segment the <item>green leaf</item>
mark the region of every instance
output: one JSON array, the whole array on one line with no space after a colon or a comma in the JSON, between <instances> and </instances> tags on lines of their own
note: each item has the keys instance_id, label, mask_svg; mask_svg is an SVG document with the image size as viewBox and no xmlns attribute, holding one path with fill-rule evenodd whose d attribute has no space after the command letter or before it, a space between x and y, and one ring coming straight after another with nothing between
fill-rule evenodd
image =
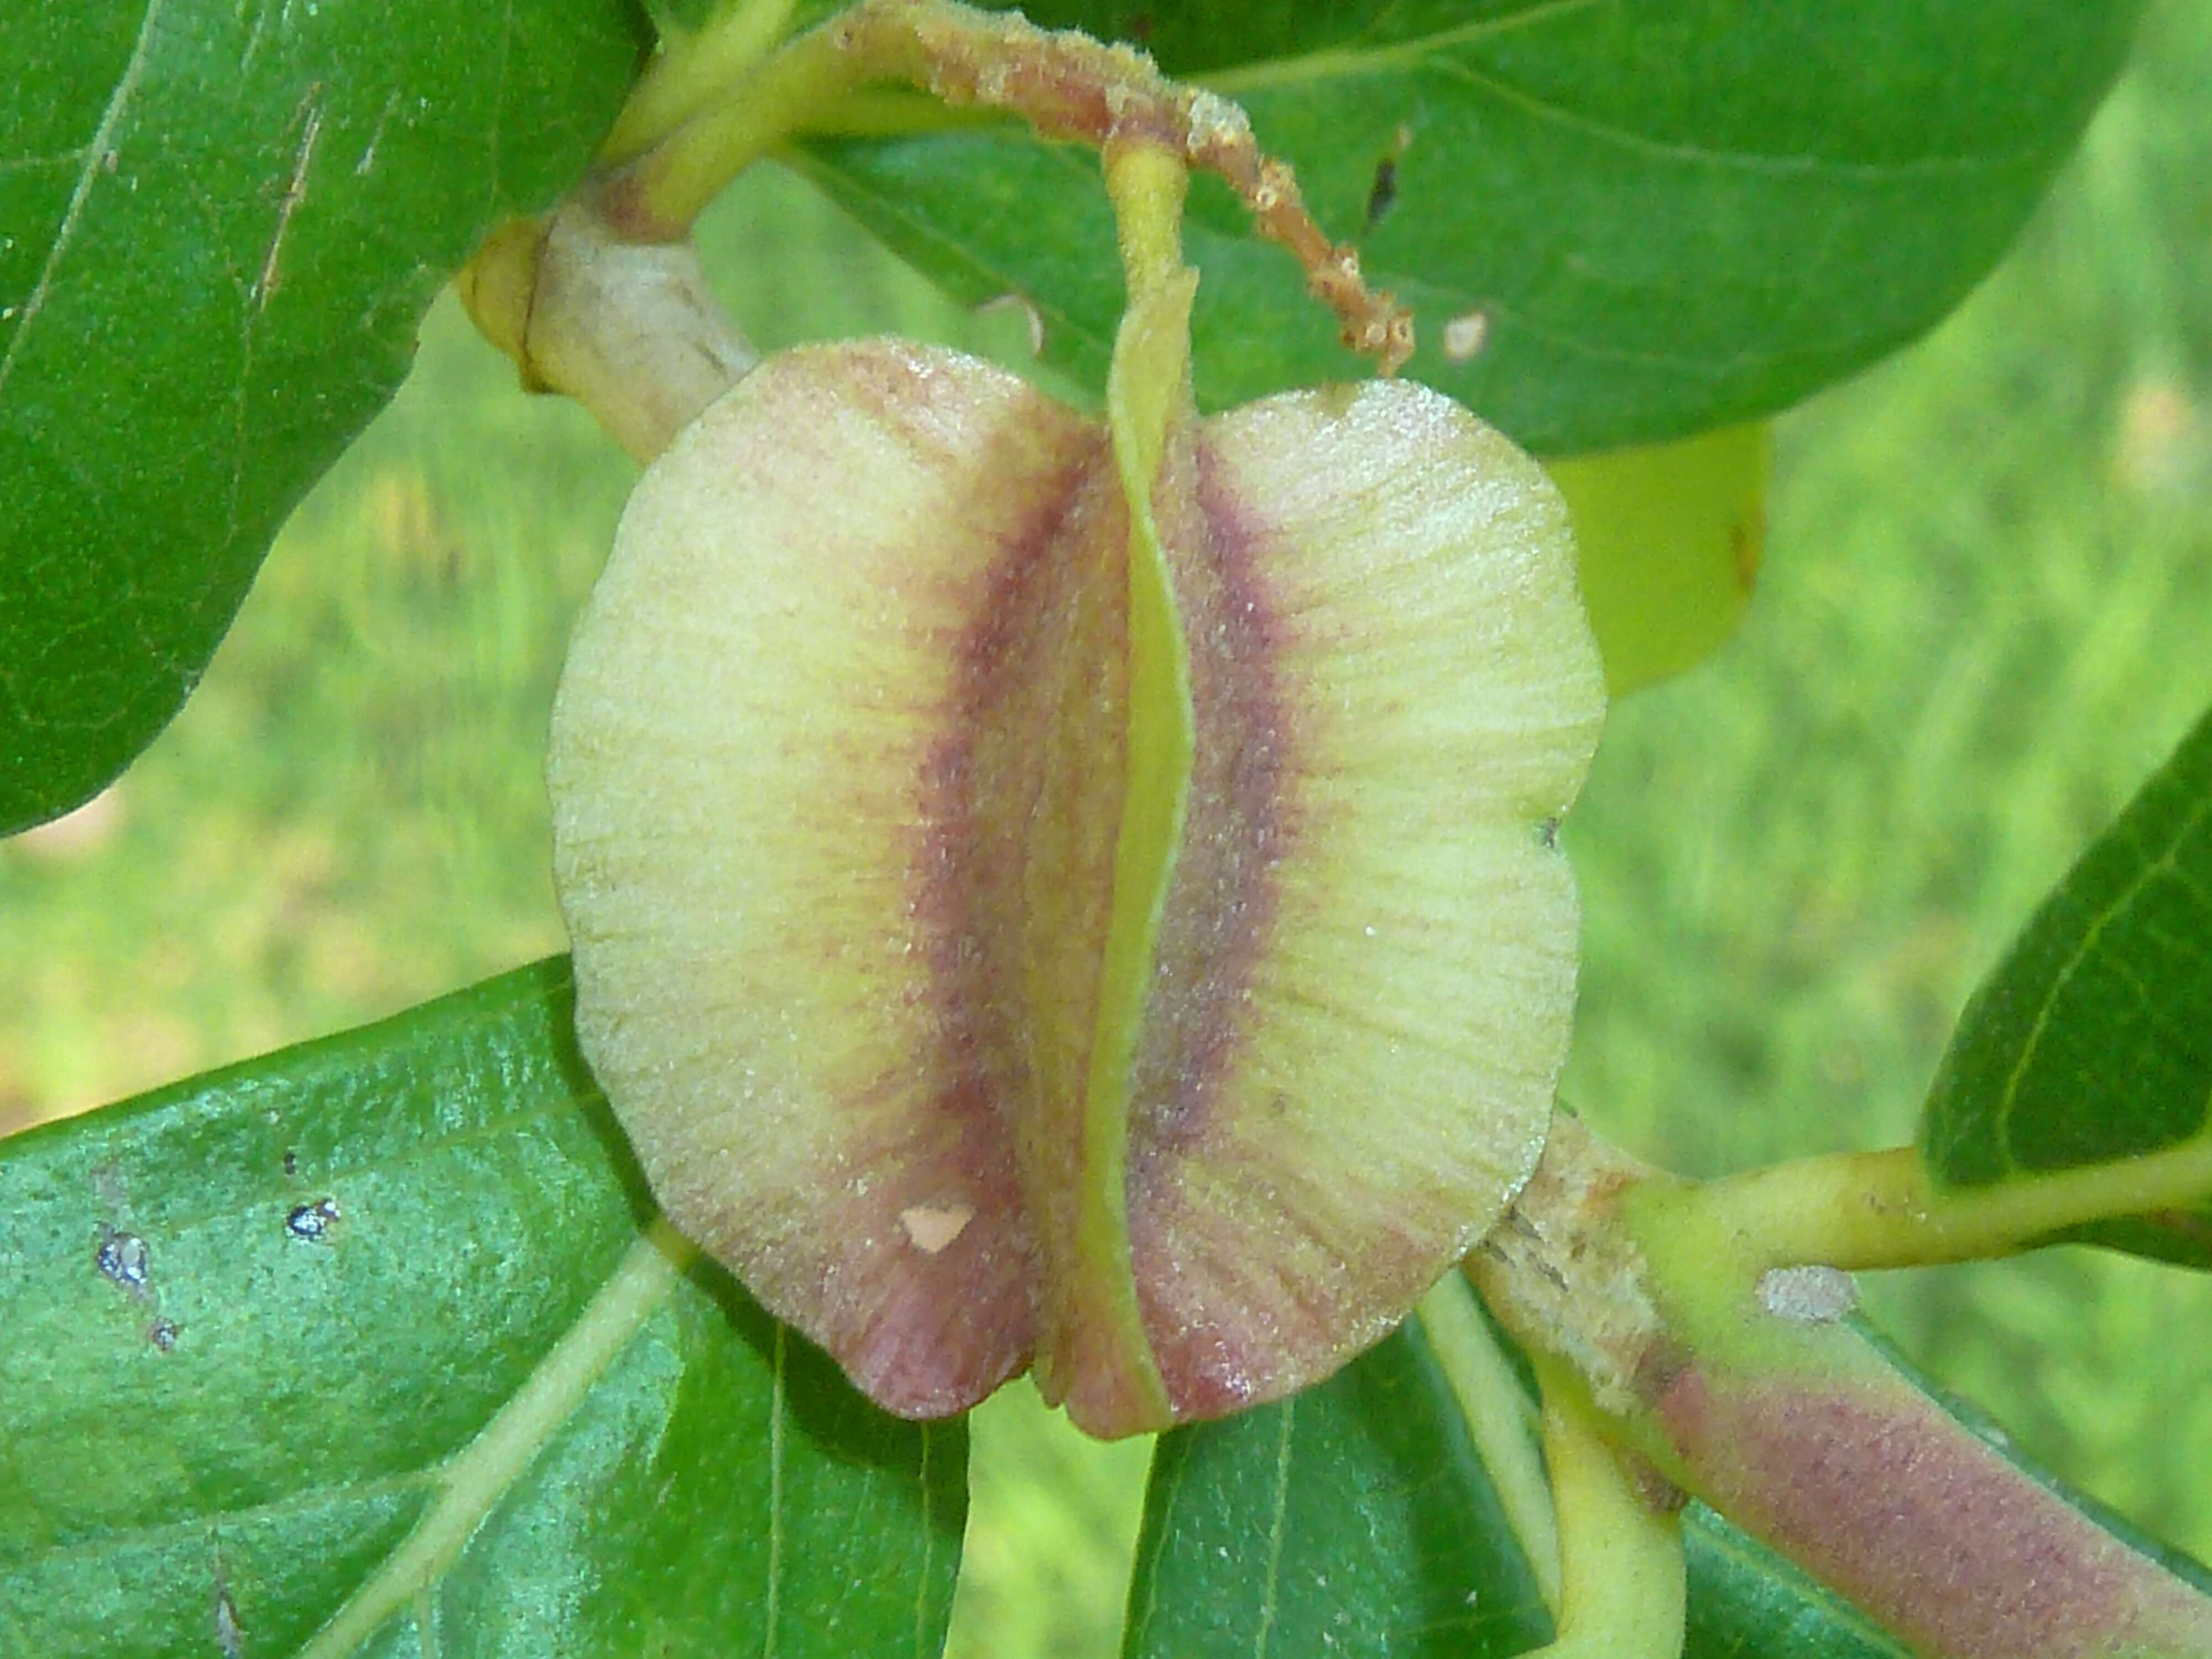
<instances>
[{"instance_id":1,"label":"green leaf","mask_svg":"<svg viewBox=\"0 0 2212 1659\"><path fill-rule=\"evenodd\" d=\"M1616 698L1696 665L1731 638L1749 601L1763 551L1771 434L1760 423L1705 433L1692 438L1551 462L1547 467L1568 502L1577 542L1579 584L1604 662L1609 696Z\"/></svg>"},{"instance_id":2,"label":"green leaf","mask_svg":"<svg viewBox=\"0 0 2212 1659\"><path fill-rule=\"evenodd\" d=\"M2209 713L2054 890L1966 1006L1931 1088L1920 1129L1923 1152L1938 1181L1956 1187L1987 1186L2017 1176L2098 1164L2201 1142L2212 1133L2212 713ZM2199 1267L2212 1267L2212 1203L2199 1208L2100 1224L2073 1236Z\"/></svg>"},{"instance_id":3,"label":"green leaf","mask_svg":"<svg viewBox=\"0 0 2212 1659\"><path fill-rule=\"evenodd\" d=\"M58 1656L468 1652L471 1654L937 1654L948 1614L963 1512L964 1428L900 1423L861 1401L823 1358L763 1316L733 1283L650 1221L639 1174L572 1046L568 965L557 959L386 1021L0 1145L0 1651Z\"/></svg>"},{"instance_id":4,"label":"green leaf","mask_svg":"<svg viewBox=\"0 0 2212 1659\"><path fill-rule=\"evenodd\" d=\"M1339 1653L1375 1659L1501 1659L1549 1640L1552 1623L1434 1350L1416 1319L1331 1380L1280 1404L1162 1436L1154 1465L1124 1651L1129 1659L1183 1659L1193 1654L1237 1653L1264 1659ZM1690 1586L1686 1659L1907 1659L1905 1649L1782 1559L1700 1504L1691 1504L1682 1517Z\"/></svg>"},{"instance_id":5,"label":"green leaf","mask_svg":"<svg viewBox=\"0 0 2212 1659\"><path fill-rule=\"evenodd\" d=\"M9 507L0 550L0 834L26 826L83 799L114 775L165 724L202 672L284 514L389 396L406 371L419 319L441 283L495 222L551 198L580 170L634 76L643 19L625 0L520 0L492 9L424 0L375 5L279 3L279 0L143 0L139 5L19 0L0 15L0 52L14 67L0 95L0 459Z\"/></svg>"},{"instance_id":6,"label":"green leaf","mask_svg":"<svg viewBox=\"0 0 2212 1659\"><path fill-rule=\"evenodd\" d=\"M2123 59L2136 3L1787 0L1750 7L1717 0L1362 0L1324 6L1265 0L1195 7L1048 0L1024 8L1038 22L1143 39L1170 72L1200 78L1246 105L1263 144L1290 159L1323 227L1358 244L1369 277L1414 306L1423 342L1412 369L1542 453L1653 441L1771 413L1875 359L1928 328L1994 264L2040 195ZM965 299L1022 292L1045 319L1047 356L1099 386L1121 302L1111 226L1092 157L999 129L809 145L801 165L884 239ZM1204 276L1194 324L1199 400L1217 408L1292 384L1360 374L1285 255L1253 240L1225 190L1194 192L1189 247ZM1457 362L1454 353L1479 328L1482 349Z\"/></svg>"},{"instance_id":7,"label":"green leaf","mask_svg":"<svg viewBox=\"0 0 2212 1659\"><path fill-rule=\"evenodd\" d=\"M1701 1503L1692 1503L1683 1511L1683 1539L1689 1586L1683 1659L1911 1659L1910 1650L1790 1563Z\"/></svg>"},{"instance_id":8,"label":"green leaf","mask_svg":"<svg viewBox=\"0 0 2212 1659\"><path fill-rule=\"evenodd\" d=\"M1374 1659L1500 1659L1550 1639L1550 1620L1474 1446L1450 1386L1417 1320L1325 1382L1275 1405L1164 1434L1156 1453L1123 1650L1129 1659L1184 1659L1198 1654L1247 1654L1261 1659L1340 1653Z\"/></svg>"}]
</instances>

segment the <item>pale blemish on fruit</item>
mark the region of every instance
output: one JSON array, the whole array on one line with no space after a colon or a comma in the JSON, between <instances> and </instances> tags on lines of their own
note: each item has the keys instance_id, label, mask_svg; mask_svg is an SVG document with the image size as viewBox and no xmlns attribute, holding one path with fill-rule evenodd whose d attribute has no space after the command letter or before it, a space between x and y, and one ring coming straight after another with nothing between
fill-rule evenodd
<instances>
[{"instance_id":1,"label":"pale blemish on fruit","mask_svg":"<svg viewBox=\"0 0 2212 1659\"><path fill-rule=\"evenodd\" d=\"M921 1205L909 1206L899 1212L899 1222L915 1247L930 1256L939 1255L960 1236L975 1213L972 1206L963 1203L940 1206Z\"/></svg>"}]
</instances>

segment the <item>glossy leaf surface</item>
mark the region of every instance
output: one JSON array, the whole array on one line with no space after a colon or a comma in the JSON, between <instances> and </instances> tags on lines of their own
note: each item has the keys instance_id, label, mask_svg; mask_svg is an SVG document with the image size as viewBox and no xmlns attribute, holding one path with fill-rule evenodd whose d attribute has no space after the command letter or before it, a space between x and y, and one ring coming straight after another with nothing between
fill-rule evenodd
<instances>
[{"instance_id":1,"label":"glossy leaf surface","mask_svg":"<svg viewBox=\"0 0 2212 1659\"><path fill-rule=\"evenodd\" d=\"M1164 1435L1156 1455L1123 1652L1132 1659L1233 1652L1266 1659L1340 1653L1383 1659L1501 1659L1548 1640L1551 1620L1486 1477L1446 1376L1416 1319L1329 1381L1276 1405Z\"/></svg>"},{"instance_id":2,"label":"glossy leaf surface","mask_svg":"<svg viewBox=\"0 0 2212 1659\"><path fill-rule=\"evenodd\" d=\"M1915 337L1959 299L2007 246L2119 64L2137 7L1985 0L1934 8L1910 0L1842 8L1815 0L1746 8L1711 0L1424 0L1423 3L1134 5L1121 0L1053 0L1025 8L1036 21L1143 40L1170 74L1197 78L1245 104L1263 144L1291 161L1323 227L1358 244L1368 276L1413 305L1423 341L1411 369L1541 453L1562 453L1679 436L1776 410ZM1044 320L1048 356L1100 386L1119 307L1110 222L1091 157L998 129L811 146L806 169L888 241L966 298L1024 293ZM1205 273L1194 325L1199 401L1215 408L1293 384L1360 374L1283 254L1251 239L1225 191L1194 192L1190 252Z\"/></svg>"},{"instance_id":3,"label":"glossy leaf surface","mask_svg":"<svg viewBox=\"0 0 2212 1659\"><path fill-rule=\"evenodd\" d=\"M1692 1504L1684 1513L1683 1540L1690 1586L1683 1659L1910 1659L1908 1649L1705 1504Z\"/></svg>"},{"instance_id":4,"label":"glossy leaf surface","mask_svg":"<svg viewBox=\"0 0 2212 1659\"><path fill-rule=\"evenodd\" d=\"M166 722L200 675L285 514L393 391L410 363L416 322L441 283L501 216L544 204L579 172L621 100L642 46L642 18L622 0L526 0L493 9L432 0L377 6L155 0L136 6L26 0L0 15L0 52L13 69L0 92L0 465L9 508L0 535L0 834L73 806L115 775Z\"/></svg>"},{"instance_id":5,"label":"glossy leaf surface","mask_svg":"<svg viewBox=\"0 0 2212 1659\"><path fill-rule=\"evenodd\" d=\"M1921 1129L1923 1151L1938 1179L1959 1186L1982 1186L2026 1174L2101 1164L2201 1142L2212 1133L2212 715L2207 715L2061 882L1966 1007L1931 1091ZM2101 1224L2083 1235L2125 1249L2212 1268L2212 1206Z\"/></svg>"},{"instance_id":6,"label":"glossy leaf surface","mask_svg":"<svg viewBox=\"0 0 2212 1659\"><path fill-rule=\"evenodd\" d=\"M782 1655L935 1655L943 1638L964 1516L964 1431L893 1421L854 1395L826 1359L763 1316L731 1281L654 1229L635 1166L574 1051L565 960L517 972L390 1021L30 1133L0 1148L0 1650L49 1656L402 1653L611 1655L769 1650Z\"/></svg>"},{"instance_id":7,"label":"glossy leaf surface","mask_svg":"<svg viewBox=\"0 0 2212 1659\"><path fill-rule=\"evenodd\" d=\"M1162 1437L1154 1467L1124 1653L1131 1659L1176 1659L1194 1653L1251 1653L1265 1659L1338 1653L1388 1659L1500 1659L1541 1644L1550 1620L1436 1352L1415 1319L1328 1383L1226 1422L1184 1427ZM1684 1510L1684 1540L1690 1579L1686 1659L1906 1659L1903 1644L1702 1504ZM2172 1566L2197 1582L2201 1570L2176 1559Z\"/></svg>"}]
</instances>

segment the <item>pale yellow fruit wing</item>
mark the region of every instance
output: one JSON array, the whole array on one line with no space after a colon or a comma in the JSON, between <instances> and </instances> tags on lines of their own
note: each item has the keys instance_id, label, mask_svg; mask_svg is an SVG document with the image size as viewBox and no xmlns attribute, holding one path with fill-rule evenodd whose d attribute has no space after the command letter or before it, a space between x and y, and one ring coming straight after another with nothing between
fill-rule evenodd
<instances>
[{"instance_id":1,"label":"pale yellow fruit wing","mask_svg":"<svg viewBox=\"0 0 2212 1659\"><path fill-rule=\"evenodd\" d=\"M1553 832L1583 781L1602 716L1601 670L1577 594L1565 507L1537 465L1445 397L1405 381L1281 396L1203 422L1176 477L1172 453L1154 497L1189 640L1197 733L1187 831L1164 919L1132 1103L1128 1191L1132 1264L1153 1355L1178 1417L1210 1415L1283 1394L1326 1373L1384 1332L1497 1221L1537 1161L1568 1042L1577 965L1577 897Z\"/></svg>"},{"instance_id":2,"label":"pale yellow fruit wing","mask_svg":"<svg viewBox=\"0 0 2212 1659\"><path fill-rule=\"evenodd\" d=\"M938 1414L969 1406L1033 1357L1079 1423L1108 1435L1228 1410L1314 1380L1380 1334L1497 1220L1541 1150L1573 996L1576 904L1553 834L1587 766L1601 705L1597 661L1576 598L1564 507L1536 466L1445 398L1404 383L1288 396L1197 423L1182 393L1186 278L1176 276L1132 303L1108 432L982 362L888 341L811 349L771 359L687 429L640 481L563 674L551 744L557 883L576 950L579 1036L670 1216L893 1411Z\"/></svg>"},{"instance_id":3,"label":"pale yellow fruit wing","mask_svg":"<svg viewBox=\"0 0 2212 1659\"><path fill-rule=\"evenodd\" d=\"M575 947L579 1036L671 1217L890 1409L921 1416L964 1408L1026 1363L1033 1345L1037 1240L1023 1189L1045 1180L1073 1123L1035 1109L1086 1074L1121 786L1127 524L1103 431L1011 377L976 361L892 342L860 342L772 358L687 429L641 479L573 647L556 708L550 757L558 886Z\"/></svg>"}]
</instances>

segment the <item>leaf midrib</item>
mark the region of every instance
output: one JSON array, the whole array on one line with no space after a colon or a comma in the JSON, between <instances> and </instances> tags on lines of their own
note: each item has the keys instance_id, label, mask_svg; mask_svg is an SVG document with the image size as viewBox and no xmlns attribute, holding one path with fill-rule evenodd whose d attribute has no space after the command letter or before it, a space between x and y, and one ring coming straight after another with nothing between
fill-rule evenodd
<instances>
[{"instance_id":1,"label":"leaf midrib","mask_svg":"<svg viewBox=\"0 0 2212 1659\"><path fill-rule=\"evenodd\" d=\"M2155 880L2164 875L2183 879L2178 861L2181 848L2212 817L2212 796L2195 802L2170 832L2158 854L2137 866L2122 891L2100 908L2081 933L2069 959L2050 981L2026 1038L2006 1079L1993 1113L1996 1141L2013 1175L2045 1172L2021 1159L2014 1141L2014 1115L2022 1090L2048 1033L2053 1011L2072 982L2094 954L2105 932L2136 905ZM2212 1098L2208 1098L2206 1114L2195 1133L2148 1151L2164 1151L2185 1146L2212 1133Z\"/></svg>"},{"instance_id":2,"label":"leaf midrib","mask_svg":"<svg viewBox=\"0 0 2212 1659\"><path fill-rule=\"evenodd\" d=\"M2050 155L2049 144L1981 155L1931 155L1896 162L1856 161L1809 154L1721 149L1661 139L1585 115L1449 56L1453 50L1615 0L1557 0L1516 13L1371 46L1334 48L1210 71L1193 79L1224 96L1240 99L1252 93L1381 74L1436 70L1451 75L1497 100L1630 150L1701 165L1885 180L1939 174L1974 173L2039 164Z\"/></svg>"},{"instance_id":3,"label":"leaf midrib","mask_svg":"<svg viewBox=\"0 0 2212 1659\"><path fill-rule=\"evenodd\" d=\"M84 149L78 177L40 273L16 319L16 326L4 353L0 353L0 392L3 392L20 357L24 342L52 294L55 276L81 224L93 188L102 173L115 133L145 73L158 19L167 0L149 0L129 58L111 94L93 135Z\"/></svg>"},{"instance_id":4,"label":"leaf midrib","mask_svg":"<svg viewBox=\"0 0 2212 1659\"><path fill-rule=\"evenodd\" d=\"M300 1651L297 1659L339 1659L353 1652L396 1613L430 1589L458 1559L481 1521L528 1468L647 1321L667 1301L697 1254L665 1220L657 1218L635 1243L568 1330L517 1389L464 1448L429 1472L443 1491L388 1557Z\"/></svg>"}]
</instances>

